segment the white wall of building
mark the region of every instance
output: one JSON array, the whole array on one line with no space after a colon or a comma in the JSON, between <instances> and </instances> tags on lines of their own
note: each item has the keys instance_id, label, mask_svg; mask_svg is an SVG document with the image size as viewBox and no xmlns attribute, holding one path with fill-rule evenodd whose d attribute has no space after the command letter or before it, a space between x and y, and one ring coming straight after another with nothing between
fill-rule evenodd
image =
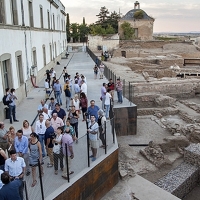
<instances>
[{"instance_id":1,"label":"white wall of building","mask_svg":"<svg viewBox=\"0 0 200 200\"><path fill-rule=\"evenodd\" d=\"M4 94L5 86L3 75L4 71L3 66L3 59L5 56L10 54L10 62L12 78L12 84L10 88L20 89L23 85L19 80L19 72L16 57L17 52L21 52L22 64L24 83L30 82L30 69L33 64L33 49L37 50L36 51L37 63L37 73L39 77L42 77L40 73L44 74L44 69L51 65L55 65L55 60L59 58L61 54L66 48L66 43L65 20L66 18L65 9L60 0L54 0L57 4L52 4L47 0L30 0L32 2L33 8L34 27L30 27L29 12L29 0L24 0L23 0L24 16L24 20L25 26L23 26L22 17L21 0L16 0L17 5L17 9L18 25L13 25L11 9L10 0L4 0L5 19L5 23L0 24L0 88L0 102L2 99ZM43 9L43 28L41 28L40 7L41 5ZM46 66L44 66L43 45L45 45L46 55ZM48 29L48 24L47 9L50 14L50 29ZM55 20L55 30L52 30L53 26L53 13ZM52 61L50 58L50 43L52 47ZM2 109L2 104L1 102L0 107ZM56 49L54 48L56 43Z\"/></svg>"}]
</instances>

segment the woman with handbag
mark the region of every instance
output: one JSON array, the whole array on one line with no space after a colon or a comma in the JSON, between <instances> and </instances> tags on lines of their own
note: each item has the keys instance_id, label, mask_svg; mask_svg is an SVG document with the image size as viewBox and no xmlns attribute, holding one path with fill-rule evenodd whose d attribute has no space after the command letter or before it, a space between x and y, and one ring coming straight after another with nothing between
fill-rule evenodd
<instances>
[{"instance_id":1,"label":"woman with handbag","mask_svg":"<svg viewBox=\"0 0 200 200\"><path fill-rule=\"evenodd\" d=\"M68 118L70 119L70 123L73 128L74 128L77 139L78 137L78 121L79 115L78 111L75 110L75 106L71 106L71 110L69 111Z\"/></svg>"},{"instance_id":2,"label":"woman with handbag","mask_svg":"<svg viewBox=\"0 0 200 200\"><path fill-rule=\"evenodd\" d=\"M55 172L54 172L57 176L58 172L58 160L60 160L60 167L62 172L63 170L63 166L64 168L63 161L63 154L61 148L61 144L63 129L62 127L58 127L56 132L56 136L55 137L52 141L54 145L53 148L54 166L54 168Z\"/></svg>"}]
</instances>

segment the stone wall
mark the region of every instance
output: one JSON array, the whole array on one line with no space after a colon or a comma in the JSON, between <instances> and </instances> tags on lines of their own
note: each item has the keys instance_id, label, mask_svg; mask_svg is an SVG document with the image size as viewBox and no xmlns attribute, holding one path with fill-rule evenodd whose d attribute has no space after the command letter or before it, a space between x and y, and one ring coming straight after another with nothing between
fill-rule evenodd
<instances>
[{"instance_id":1,"label":"stone wall","mask_svg":"<svg viewBox=\"0 0 200 200\"><path fill-rule=\"evenodd\" d=\"M123 36L123 29L121 27L121 23L122 25L125 21L126 22L130 23L132 28L137 29L138 29L138 37L136 37L142 40L152 40L153 38L153 20L137 19L139 20L133 19L135 20L123 20L121 19L118 23L118 32L120 36L121 39Z\"/></svg>"},{"instance_id":2,"label":"stone wall","mask_svg":"<svg viewBox=\"0 0 200 200\"><path fill-rule=\"evenodd\" d=\"M157 181L155 184L156 185L167 191L181 199L189 193L197 184L199 180L199 168L189 163L183 162L183 163L178 166L178 167L171 171L166 175Z\"/></svg>"},{"instance_id":3,"label":"stone wall","mask_svg":"<svg viewBox=\"0 0 200 200\"><path fill-rule=\"evenodd\" d=\"M98 50L97 47L100 46L105 46L107 49L109 51L113 49L118 47L119 45L119 36L120 35L116 34L109 37L97 36L95 36L89 35L88 37L89 43L89 47L91 50L96 52Z\"/></svg>"},{"instance_id":4,"label":"stone wall","mask_svg":"<svg viewBox=\"0 0 200 200\"><path fill-rule=\"evenodd\" d=\"M151 101L152 96L156 94L161 94L177 98L192 97L194 97L196 89L199 88L199 80L197 79L189 80L191 79L187 79L182 80L175 80L171 83L168 82L170 81L159 81L146 84L147 83L135 83L134 86L134 98L137 98L137 96L142 94L146 93L145 99L142 101ZM149 97L148 95L149 93Z\"/></svg>"}]
</instances>

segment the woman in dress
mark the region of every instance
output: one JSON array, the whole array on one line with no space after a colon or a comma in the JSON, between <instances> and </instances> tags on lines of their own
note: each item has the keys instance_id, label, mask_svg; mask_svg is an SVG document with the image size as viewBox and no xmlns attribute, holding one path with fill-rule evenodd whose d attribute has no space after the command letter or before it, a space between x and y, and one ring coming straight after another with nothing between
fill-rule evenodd
<instances>
[{"instance_id":1,"label":"woman in dress","mask_svg":"<svg viewBox=\"0 0 200 200\"><path fill-rule=\"evenodd\" d=\"M30 160L30 165L32 168L32 175L33 181L31 187L34 187L35 186L37 182L36 177L36 168L38 165L38 159L40 160L40 164L41 172L42 176L44 174L43 172L43 168L42 166L43 162L42 157L43 159L42 154L42 150L41 145L38 139L38 135L34 132L33 131L30 135L31 140L30 141L29 145L30 153L30 158L29 156Z\"/></svg>"},{"instance_id":2,"label":"woman in dress","mask_svg":"<svg viewBox=\"0 0 200 200\"><path fill-rule=\"evenodd\" d=\"M15 150L14 142L15 140L16 135L15 130L15 129L12 125L9 129L8 138L8 146L9 144L8 149L9 153L11 150Z\"/></svg>"},{"instance_id":3,"label":"woman in dress","mask_svg":"<svg viewBox=\"0 0 200 200\"><path fill-rule=\"evenodd\" d=\"M82 112L83 120L81 121L86 121L86 117L85 114L87 110L88 106L88 100L85 94L85 93L82 92L80 95L80 105Z\"/></svg>"},{"instance_id":4,"label":"woman in dress","mask_svg":"<svg viewBox=\"0 0 200 200\"><path fill-rule=\"evenodd\" d=\"M26 120L23 121L23 126L21 130L23 131L23 135L27 137L29 139L30 139L30 135L33 131L34 132L33 128L30 126L28 121Z\"/></svg>"},{"instance_id":5,"label":"woman in dress","mask_svg":"<svg viewBox=\"0 0 200 200\"><path fill-rule=\"evenodd\" d=\"M70 123L73 128L74 128L77 139L78 137L78 121L79 115L78 111L75 110L75 106L72 106L70 112L69 110L68 118L70 119Z\"/></svg>"}]
</instances>

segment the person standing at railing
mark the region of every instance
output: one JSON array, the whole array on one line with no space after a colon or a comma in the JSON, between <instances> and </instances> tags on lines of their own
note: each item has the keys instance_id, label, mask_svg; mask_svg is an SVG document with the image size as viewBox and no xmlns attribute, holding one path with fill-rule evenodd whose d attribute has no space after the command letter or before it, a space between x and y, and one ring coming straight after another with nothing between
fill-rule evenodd
<instances>
[{"instance_id":1,"label":"person standing at railing","mask_svg":"<svg viewBox=\"0 0 200 200\"><path fill-rule=\"evenodd\" d=\"M118 78L116 84L116 88L118 100L118 103L122 104L123 102L122 93L123 85L121 81L120 82L120 78Z\"/></svg>"},{"instance_id":2,"label":"person standing at railing","mask_svg":"<svg viewBox=\"0 0 200 200\"><path fill-rule=\"evenodd\" d=\"M95 101L93 100L90 101L90 106L88 108L88 113L89 117L94 116L95 116L96 122L98 118L98 110L100 109L96 104L95 106Z\"/></svg>"},{"instance_id":3,"label":"person standing at railing","mask_svg":"<svg viewBox=\"0 0 200 200\"><path fill-rule=\"evenodd\" d=\"M63 164L63 153L61 149L61 144L63 129L63 127L58 127L56 131L56 135L54 139L52 140L54 145L53 148L54 165L54 168L55 172L54 172L57 176L58 172L58 160L60 160L60 167L63 172L64 165Z\"/></svg>"},{"instance_id":4,"label":"person standing at railing","mask_svg":"<svg viewBox=\"0 0 200 200\"><path fill-rule=\"evenodd\" d=\"M102 142L102 146L101 144L100 148L105 148L106 143L105 138L105 124L104 124L106 121L106 117L104 116L104 112L101 108L98 112L98 119L97 123L98 121L99 131L99 137Z\"/></svg>"},{"instance_id":5,"label":"person standing at railing","mask_svg":"<svg viewBox=\"0 0 200 200\"><path fill-rule=\"evenodd\" d=\"M98 123L97 123L94 115L91 115L90 118L88 125L88 129L87 130L89 134L90 145L92 153L93 154L89 157L93 159L91 160L94 161L96 160L97 153L97 149L99 146L98 137L97 139L98 127Z\"/></svg>"},{"instance_id":6,"label":"person standing at railing","mask_svg":"<svg viewBox=\"0 0 200 200\"><path fill-rule=\"evenodd\" d=\"M99 65L100 73L100 79L103 79L104 73L104 69L105 67L103 63L101 61L100 67Z\"/></svg>"},{"instance_id":7,"label":"person standing at railing","mask_svg":"<svg viewBox=\"0 0 200 200\"><path fill-rule=\"evenodd\" d=\"M105 107L106 119L109 120L109 114L110 108L110 104L112 97L110 93L112 91L109 89L108 88L105 96Z\"/></svg>"},{"instance_id":8,"label":"person standing at railing","mask_svg":"<svg viewBox=\"0 0 200 200\"><path fill-rule=\"evenodd\" d=\"M70 131L67 132L66 131L62 137L62 146L64 157L65 162L66 164L66 159L68 159L68 163L69 175L73 174L74 172L75 171L71 171L71 159L75 158L74 157L73 146L73 140L71 134L70 136ZM67 179L68 176L67 171L67 166L65 166L63 171L62 176L65 179ZM67 153L66 150L66 146L67 148Z\"/></svg>"},{"instance_id":9,"label":"person standing at railing","mask_svg":"<svg viewBox=\"0 0 200 200\"><path fill-rule=\"evenodd\" d=\"M107 85L108 89L112 90L111 91L112 100L114 103L114 96L115 84L113 82L112 78L110 78L108 84Z\"/></svg>"},{"instance_id":10,"label":"person standing at railing","mask_svg":"<svg viewBox=\"0 0 200 200\"><path fill-rule=\"evenodd\" d=\"M101 95L100 99L102 100L102 110L105 110L105 104L106 90L106 86L107 88L106 83L103 83L102 87L101 88Z\"/></svg>"}]
</instances>

